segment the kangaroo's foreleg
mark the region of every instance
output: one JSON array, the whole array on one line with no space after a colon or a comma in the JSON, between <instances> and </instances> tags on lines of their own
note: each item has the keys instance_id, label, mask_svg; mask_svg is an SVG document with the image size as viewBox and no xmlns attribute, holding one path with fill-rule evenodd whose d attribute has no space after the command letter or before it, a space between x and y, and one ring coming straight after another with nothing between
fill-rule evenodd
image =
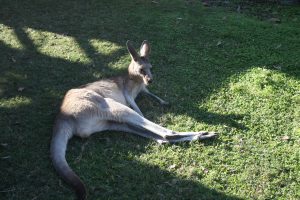
<instances>
[{"instance_id":1,"label":"kangaroo's foreleg","mask_svg":"<svg viewBox=\"0 0 300 200\"><path fill-rule=\"evenodd\" d=\"M137 104L136 104L134 99L130 96L126 90L125 89L124 94L125 98L127 102L131 107L134 111L136 111L139 115L143 116L143 115Z\"/></svg>"},{"instance_id":2,"label":"kangaroo's foreleg","mask_svg":"<svg viewBox=\"0 0 300 200\"><path fill-rule=\"evenodd\" d=\"M155 99L162 105L169 105L169 103L165 101L156 95L152 93L146 88L145 89L144 87L143 92L154 99Z\"/></svg>"}]
</instances>

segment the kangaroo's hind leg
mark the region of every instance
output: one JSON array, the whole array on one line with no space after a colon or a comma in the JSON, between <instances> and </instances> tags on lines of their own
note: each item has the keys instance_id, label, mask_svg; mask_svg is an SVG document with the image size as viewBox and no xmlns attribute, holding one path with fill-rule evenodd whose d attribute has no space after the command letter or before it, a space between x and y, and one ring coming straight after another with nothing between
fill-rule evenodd
<instances>
[{"instance_id":1,"label":"kangaroo's hind leg","mask_svg":"<svg viewBox=\"0 0 300 200\"><path fill-rule=\"evenodd\" d=\"M107 129L110 130L117 131L121 131L131 133L147 138L152 139L159 143L165 143L166 141L165 139L158 135L150 131L145 129L141 129L137 127L132 126L128 124L124 123L110 121L110 122L106 123L108 124Z\"/></svg>"},{"instance_id":2,"label":"kangaroo's hind leg","mask_svg":"<svg viewBox=\"0 0 300 200\"><path fill-rule=\"evenodd\" d=\"M164 138L146 129L144 129L140 127L135 126L124 123L114 122L108 122L108 126L107 127L109 130L122 131L130 133L136 134L143 137L152 139L161 144L164 143L174 143L186 141L201 140L208 139L215 136L215 133L211 133L203 131L202 134L196 135L192 135L186 136L179 133L178 135L174 134L174 138L170 137L167 139Z\"/></svg>"},{"instance_id":3,"label":"kangaroo's hind leg","mask_svg":"<svg viewBox=\"0 0 300 200\"><path fill-rule=\"evenodd\" d=\"M141 116L136 112L130 108L111 99L105 97L104 101L107 106L101 109L100 115L104 118L109 121L117 122L123 124L127 124L125 125L112 126L111 124L107 129L110 130L123 130L123 131L135 133L140 135L146 137L165 142L173 142L188 141L205 139L217 136L215 133L199 132L185 132L179 133L165 128L152 122Z\"/></svg>"}]
</instances>

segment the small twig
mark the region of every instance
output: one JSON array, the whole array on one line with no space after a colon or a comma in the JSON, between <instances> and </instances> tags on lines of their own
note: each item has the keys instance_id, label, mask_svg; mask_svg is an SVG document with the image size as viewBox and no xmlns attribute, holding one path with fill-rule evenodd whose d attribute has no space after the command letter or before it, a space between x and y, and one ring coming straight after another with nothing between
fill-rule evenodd
<instances>
[{"instance_id":1,"label":"small twig","mask_svg":"<svg viewBox=\"0 0 300 200\"><path fill-rule=\"evenodd\" d=\"M38 194L38 195L32 198L31 200L35 200L39 198L41 195L42 194Z\"/></svg>"},{"instance_id":2,"label":"small twig","mask_svg":"<svg viewBox=\"0 0 300 200\"><path fill-rule=\"evenodd\" d=\"M5 159L10 159L12 157L10 156L5 156L0 158L4 160Z\"/></svg>"},{"instance_id":3,"label":"small twig","mask_svg":"<svg viewBox=\"0 0 300 200\"><path fill-rule=\"evenodd\" d=\"M8 147L8 144L6 143L1 143L1 146L4 147Z\"/></svg>"},{"instance_id":4,"label":"small twig","mask_svg":"<svg viewBox=\"0 0 300 200\"><path fill-rule=\"evenodd\" d=\"M0 193L5 193L15 191L15 188L11 189L5 190L0 191Z\"/></svg>"}]
</instances>

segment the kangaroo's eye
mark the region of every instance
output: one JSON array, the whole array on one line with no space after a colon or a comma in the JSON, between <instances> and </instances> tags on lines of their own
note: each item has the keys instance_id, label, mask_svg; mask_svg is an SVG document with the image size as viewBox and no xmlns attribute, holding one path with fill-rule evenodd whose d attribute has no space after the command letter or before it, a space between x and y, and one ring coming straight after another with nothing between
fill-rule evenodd
<instances>
[{"instance_id":1,"label":"kangaroo's eye","mask_svg":"<svg viewBox=\"0 0 300 200\"><path fill-rule=\"evenodd\" d=\"M144 69L140 69L139 72L144 75L145 73Z\"/></svg>"}]
</instances>

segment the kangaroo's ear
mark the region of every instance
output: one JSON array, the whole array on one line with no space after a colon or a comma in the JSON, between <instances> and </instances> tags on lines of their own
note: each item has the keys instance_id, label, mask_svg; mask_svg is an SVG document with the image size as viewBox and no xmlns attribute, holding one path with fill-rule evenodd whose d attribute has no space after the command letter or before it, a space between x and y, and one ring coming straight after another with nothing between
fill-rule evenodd
<instances>
[{"instance_id":1,"label":"kangaroo's ear","mask_svg":"<svg viewBox=\"0 0 300 200\"><path fill-rule=\"evenodd\" d=\"M144 57L149 58L149 55L151 50L149 42L146 40L144 40L140 48L140 53L141 57Z\"/></svg>"},{"instance_id":2,"label":"kangaroo's ear","mask_svg":"<svg viewBox=\"0 0 300 200\"><path fill-rule=\"evenodd\" d=\"M136 61L139 59L139 55L138 54L134 48L129 40L126 42L126 44L127 48L133 60Z\"/></svg>"}]
</instances>

